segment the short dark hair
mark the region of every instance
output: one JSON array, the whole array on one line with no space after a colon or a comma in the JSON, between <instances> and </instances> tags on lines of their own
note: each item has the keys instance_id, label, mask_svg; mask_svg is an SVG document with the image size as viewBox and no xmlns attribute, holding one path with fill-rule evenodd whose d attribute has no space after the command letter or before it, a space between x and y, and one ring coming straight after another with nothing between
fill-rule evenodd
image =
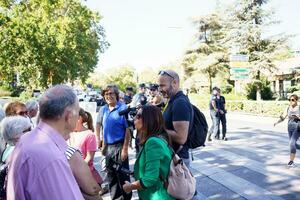
<instances>
[{"instance_id":1,"label":"short dark hair","mask_svg":"<svg viewBox=\"0 0 300 200\"><path fill-rule=\"evenodd\" d=\"M66 108L75 104L77 97L74 92L72 88L66 85L57 85L47 90L46 91L41 97L39 101L40 112L39 114L41 119L55 120L61 117L65 111Z\"/></svg>"},{"instance_id":2,"label":"short dark hair","mask_svg":"<svg viewBox=\"0 0 300 200\"><path fill-rule=\"evenodd\" d=\"M110 84L106 86L105 89L103 89L101 94L104 98L106 92L110 90L110 89L114 89L113 90L116 95L116 98L118 102L119 100L119 90L117 86L112 84Z\"/></svg>"},{"instance_id":3,"label":"short dark hair","mask_svg":"<svg viewBox=\"0 0 300 200\"><path fill-rule=\"evenodd\" d=\"M141 83L140 85L139 83L139 88L145 88L146 87L145 83Z\"/></svg>"},{"instance_id":4,"label":"short dark hair","mask_svg":"<svg viewBox=\"0 0 300 200\"><path fill-rule=\"evenodd\" d=\"M133 87L129 86L131 87L126 87L126 91L133 91Z\"/></svg>"},{"instance_id":5,"label":"short dark hair","mask_svg":"<svg viewBox=\"0 0 300 200\"><path fill-rule=\"evenodd\" d=\"M150 84L150 85L149 89L152 90L158 90L158 85L156 84Z\"/></svg>"}]
</instances>

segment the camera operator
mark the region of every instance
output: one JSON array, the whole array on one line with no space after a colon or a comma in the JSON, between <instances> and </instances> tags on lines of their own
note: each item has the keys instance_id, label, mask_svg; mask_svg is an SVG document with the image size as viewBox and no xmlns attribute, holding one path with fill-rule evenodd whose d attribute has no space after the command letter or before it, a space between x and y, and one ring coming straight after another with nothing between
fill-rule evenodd
<instances>
[{"instance_id":1,"label":"camera operator","mask_svg":"<svg viewBox=\"0 0 300 200\"><path fill-rule=\"evenodd\" d=\"M107 176L109 184L110 193L111 199L125 199L123 200L131 199L132 193L125 193L122 188L122 186L126 181L130 181L130 177L127 173L123 173L124 170L119 170L120 168L129 170L128 152L128 148L130 137L130 133L128 127L127 122L124 115L119 115L119 112L126 109L126 104L119 102L119 91L117 87L113 85L109 85L101 92L108 104L100 108L99 114L97 120L97 129L96 133L99 142L100 140L100 132L102 132L104 143L104 147L102 152L105 157L106 161ZM118 167L116 167L116 163L118 163Z\"/></svg>"},{"instance_id":2,"label":"camera operator","mask_svg":"<svg viewBox=\"0 0 300 200\"><path fill-rule=\"evenodd\" d=\"M125 104L130 104L132 101L133 96L134 92L133 94L133 88L131 87L126 87L126 89L124 97Z\"/></svg>"},{"instance_id":3,"label":"camera operator","mask_svg":"<svg viewBox=\"0 0 300 200\"><path fill-rule=\"evenodd\" d=\"M146 85L144 83L140 83L142 84L139 84L139 92L133 96L132 102L131 103L131 107L135 107L139 105L139 104L141 105L145 105L147 102L147 98L145 94L146 90Z\"/></svg>"}]
</instances>

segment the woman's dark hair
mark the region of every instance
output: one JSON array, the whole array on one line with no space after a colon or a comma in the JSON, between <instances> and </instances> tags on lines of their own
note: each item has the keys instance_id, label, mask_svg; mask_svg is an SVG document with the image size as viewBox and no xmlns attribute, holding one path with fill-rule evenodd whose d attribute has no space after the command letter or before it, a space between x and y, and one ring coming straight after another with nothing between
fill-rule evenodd
<instances>
[{"instance_id":1,"label":"woman's dark hair","mask_svg":"<svg viewBox=\"0 0 300 200\"><path fill-rule=\"evenodd\" d=\"M168 136L166 132L165 131L164 122L161 110L157 107L152 105L146 105L141 108L142 110L141 117L143 129L144 130L141 136L141 143L143 144L146 140L149 137L153 135L163 135L168 142L170 141Z\"/></svg>"},{"instance_id":2,"label":"woman's dark hair","mask_svg":"<svg viewBox=\"0 0 300 200\"><path fill-rule=\"evenodd\" d=\"M94 132L93 121L92 116L89 112L85 111L81 108L80 108L79 112L79 116L82 117L83 123L87 123L87 128L92 131Z\"/></svg>"},{"instance_id":3,"label":"woman's dark hair","mask_svg":"<svg viewBox=\"0 0 300 200\"><path fill-rule=\"evenodd\" d=\"M106 92L110 90L111 89L112 89L116 96L117 101L119 101L119 91L117 86L115 85L108 85L104 88L106 89L103 89L101 93L102 97L104 97ZM104 99L105 101L105 98Z\"/></svg>"},{"instance_id":4,"label":"woman's dark hair","mask_svg":"<svg viewBox=\"0 0 300 200\"><path fill-rule=\"evenodd\" d=\"M289 98L289 100L293 97L297 102L298 100L298 96L296 94L292 94Z\"/></svg>"}]
</instances>

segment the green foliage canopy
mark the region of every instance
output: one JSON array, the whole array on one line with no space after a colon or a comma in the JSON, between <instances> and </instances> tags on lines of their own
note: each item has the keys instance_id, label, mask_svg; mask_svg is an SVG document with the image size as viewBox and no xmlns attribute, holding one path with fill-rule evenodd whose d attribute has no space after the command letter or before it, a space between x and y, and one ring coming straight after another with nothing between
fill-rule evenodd
<instances>
[{"instance_id":1,"label":"green foliage canopy","mask_svg":"<svg viewBox=\"0 0 300 200\"><path fill-rule=\"evenodd\" d=\"M79 79L84 82L88 76L94 69L98 61L98 54L103 52L109 45L105 39L104 29L98 24L101 18L99 14L91 11L78 0L24 0L16 1L0 0L0 69L0 83L9 87L17 74L18 84L25 86L28 89L35 87L47 87L54 84L69 82Z\"/></svg>"}]
</instances>

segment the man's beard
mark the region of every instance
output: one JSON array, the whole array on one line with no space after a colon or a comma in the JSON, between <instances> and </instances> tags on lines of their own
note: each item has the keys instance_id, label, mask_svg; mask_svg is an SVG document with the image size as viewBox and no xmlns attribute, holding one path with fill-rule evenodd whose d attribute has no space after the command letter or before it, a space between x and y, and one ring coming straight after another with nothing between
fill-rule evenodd
<instances>
[{"instance_id":1,"label":"man's beard","mask_svg":"<svg viewBox=\"0 0 300 200\"><path fill-rule=\"evenodd\" d=\"M168 90L165 92L165 96L163 97L172 98L170 97L174 96L174 90L171 85ZM163 93L163 95L164 95L164 94Z\"/></svg>"}]
</instances>

